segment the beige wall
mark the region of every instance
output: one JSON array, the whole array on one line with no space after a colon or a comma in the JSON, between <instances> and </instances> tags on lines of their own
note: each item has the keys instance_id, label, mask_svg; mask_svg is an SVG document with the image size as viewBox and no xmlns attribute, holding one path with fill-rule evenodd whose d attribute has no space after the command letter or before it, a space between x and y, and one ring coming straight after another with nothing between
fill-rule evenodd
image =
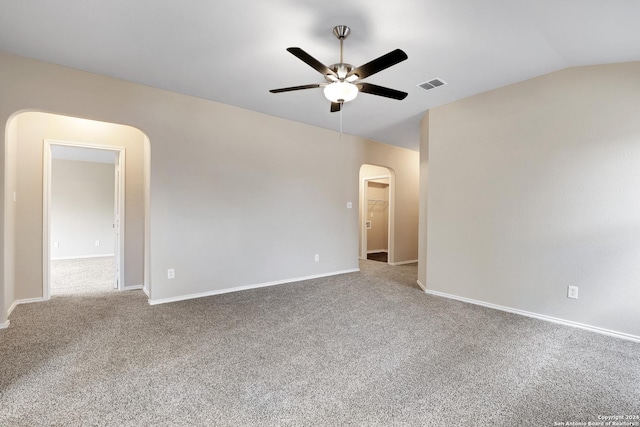
<instances>
[{"instance_id":1,"label":"beige wall","mask_svg":"<svg viewBox=\"0 0 640 427\"><path fill-rule=\"evenodd\" d=\"M4 273L3 279L5 284L4 293L0 293L0 307L4 307L4 312L8 311L15 300L14 296L15 292L15 239L16 217L16 202L14 201L13 194L16 190L17 186L17 173L15 163L6 165L4 176L7 190L4 196L5 209L3 250L6 255L5 264L0 264ZM12 158L16 156L16 146L15 142L17 134L17 121L11 121L7 126L6 138L14 143L6 144L6 149L1 151L6 153L7 157ZM0 316L0 325L4 322Z\"/></svg>"},{"instance_id":2,"label":"beige wall","mask_svg":"<svg viewBox=\"0 0 640 427\"><path fill-rule=\"evenodd\" d=\"M424 290L427 277L427 252L428 232L427 234L428 224L427 216L428 210L428 188L429 178L428 174L429 144L429 112L426 112L420 124L420 166L419 170L420 176L419 203L419 238L418 253L419 251L418 262L419 266L418 271L418 283Z\"/></svg>"},{"instance_id":3,"label":"beige wall","mask_svg":"<svg viewBox=\"0 0 640 427\"><path fill-rule=\"evenodd\" d=\"M427 263L421 265L428 289L510 308L571 321L640 337L640 226L640 62L570 68L432 109L429 114L421 149L428 150L428 213ZM567 299L567 285L579 286L579 300ZM421 184L426 188L427 178L424 174Z\"/></svg>"},{"instance_id":4,"label":"beige wall","mask_svg":"<svg viewBox=\"0 0 640 427\"><path fill-rule=\"evenodd\" d=\"M111 256L115 254L114 204L115 194L115 164L59 159L53 159L51 171L51 194L50 227L51 244L50 253L51 259L58 259L97 256ZM96 241L100 242L98 246L94 245Z\"/></svg>"},{"instance_id":5,"label":"beige wall","mask_svg":"<svg viewBox=\"0 0 640 427\"><path fill-rule=\"evenodd\" d=\"M416 259L417 252L417 222L419 158L416 152L358 138L221 104L14 56L0 54L0 116L5 122L17 111L32 109L134 126L144 132L150 139L150 289L152 301L211 292L269 282L356 269L358 265L358 212L357 208L359 167L364 163L383 164L394 169L397 183L396 246L397 259ZM175 268L176 279L167 279L167 268ZM346 202L353 202L354 209L346 209ZM314 262L314 254L320 254L320 262Z\"/></svg>"},{"instance_id":6,"label":"beige wall","mask_svg":"<svg viewBox=\"0 0 640 427\"><path fill-rule=\"evenodd\" d=\"M45 139L125 148L126 165L125 178L125 286L143 285L144 247L143 153L144 136L140 131L132 127L35 112L29 112L16 115L17 127L17 168L18 172L17 187L18 199L17 208L18 220L16 224L16 276L15 299L41 298L43 269L42 260L42 220L43 144Z\"/></svg>"},{"instance_id":7,"label":"beige wall","mask_svg":"<svg viewBox=\"0 0 640 427\"><path fill-rule=\"evenodd\" d=\"M362 179L379 177L392 175L393 173L388 167L382 166L378 166L370 164L365 164L361 166L360 173L360 178Z\"/></svg>"}]
</instances>

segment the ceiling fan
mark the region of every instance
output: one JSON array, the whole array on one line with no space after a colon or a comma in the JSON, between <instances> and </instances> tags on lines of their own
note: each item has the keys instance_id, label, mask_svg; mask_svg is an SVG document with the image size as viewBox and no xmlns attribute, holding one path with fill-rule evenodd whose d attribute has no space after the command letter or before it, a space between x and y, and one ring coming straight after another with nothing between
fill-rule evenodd
<instances>
[{"instance_id":1,"label":"ceiling fan","mask_svg":"<svg viewBox=\"0 0 640 427\"><path fill-rule=\"evenodd\" d=\"M286 50L322 74L328 83L310 84L269 90L273 93L277 93L323 87L325 96L331 103L331 112L336 112L341 110L343 104L356 98L359 92L400 100L404 99L409 94L397 90L360 81L361 80L403 61L408 58L405 52L400 49L396 49L359 67L343 62L343 42L349 36L351 29L345 25L334 26L333 33L340 42L340 62L330 66L326 66L298 47L291 47Z\"/></svg>"}]
</instances>

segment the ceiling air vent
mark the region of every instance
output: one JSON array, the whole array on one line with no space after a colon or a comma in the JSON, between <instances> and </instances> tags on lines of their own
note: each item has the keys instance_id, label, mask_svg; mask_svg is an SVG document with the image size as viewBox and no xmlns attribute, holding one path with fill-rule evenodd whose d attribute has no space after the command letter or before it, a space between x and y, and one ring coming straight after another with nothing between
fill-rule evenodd
<instances>
[{"instance_id":1,"label":"ceiling air vent","mask_svg":"<svg viewBox=\"0 0 640 427\"><path fill-rule=\"evenodd\" d=\"M420 84L417 86L425 90L430 90L440 86L446 85L446 82L438 78L436 78L429 81Z\"/></svg>"}]
</instances>

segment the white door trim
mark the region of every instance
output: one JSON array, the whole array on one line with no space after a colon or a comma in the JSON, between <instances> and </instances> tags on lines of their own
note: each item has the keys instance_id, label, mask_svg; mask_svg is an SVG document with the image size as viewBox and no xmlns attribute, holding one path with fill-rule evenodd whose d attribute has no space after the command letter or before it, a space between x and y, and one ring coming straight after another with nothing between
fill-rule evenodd
<instances>
[{"instance_id":1,"label":"white door trim","mask_svg":"<svg viewBox=\"0 0 640 427\"><path fill-rule=\"evenodd\" d=\"M120 166L118 189L121 218L124 218L125 208L125 199L124 195L125 189L125 147L110 146L78 142L45 139L43 142L44 147L43 154L43 266L43 301L49 300L50 296L50 268L51 232L50 228L51 224L50 214L51 196L51 167L52 155L51 150L54 145L71 147L101 149L115 152L117 156L117 161ZM120 232L116 234L116 256L119 258L115 261L120 264L119 274L117 278L118 284L118 290L122 291L124 288L124 254L125 256L124 246L125 242L124 221L120 221Z\"/></svg>"}]
</instances>

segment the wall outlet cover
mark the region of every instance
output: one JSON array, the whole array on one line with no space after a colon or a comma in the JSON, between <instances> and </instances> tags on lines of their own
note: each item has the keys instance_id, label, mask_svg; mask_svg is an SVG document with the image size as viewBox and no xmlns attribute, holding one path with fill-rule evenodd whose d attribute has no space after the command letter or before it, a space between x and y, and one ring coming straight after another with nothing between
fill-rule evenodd
<instances>
[{"instance_id":1,"label":"wall outlet cover","mask_svg":"<svg viewBox=\"0 0 640 427\"><path fill-rule=\"evenodd\" d=\"M570 298L574 299L578 299L578 287L576 286L568 286L567 297Z\"/></svg>"}]
</instances>

